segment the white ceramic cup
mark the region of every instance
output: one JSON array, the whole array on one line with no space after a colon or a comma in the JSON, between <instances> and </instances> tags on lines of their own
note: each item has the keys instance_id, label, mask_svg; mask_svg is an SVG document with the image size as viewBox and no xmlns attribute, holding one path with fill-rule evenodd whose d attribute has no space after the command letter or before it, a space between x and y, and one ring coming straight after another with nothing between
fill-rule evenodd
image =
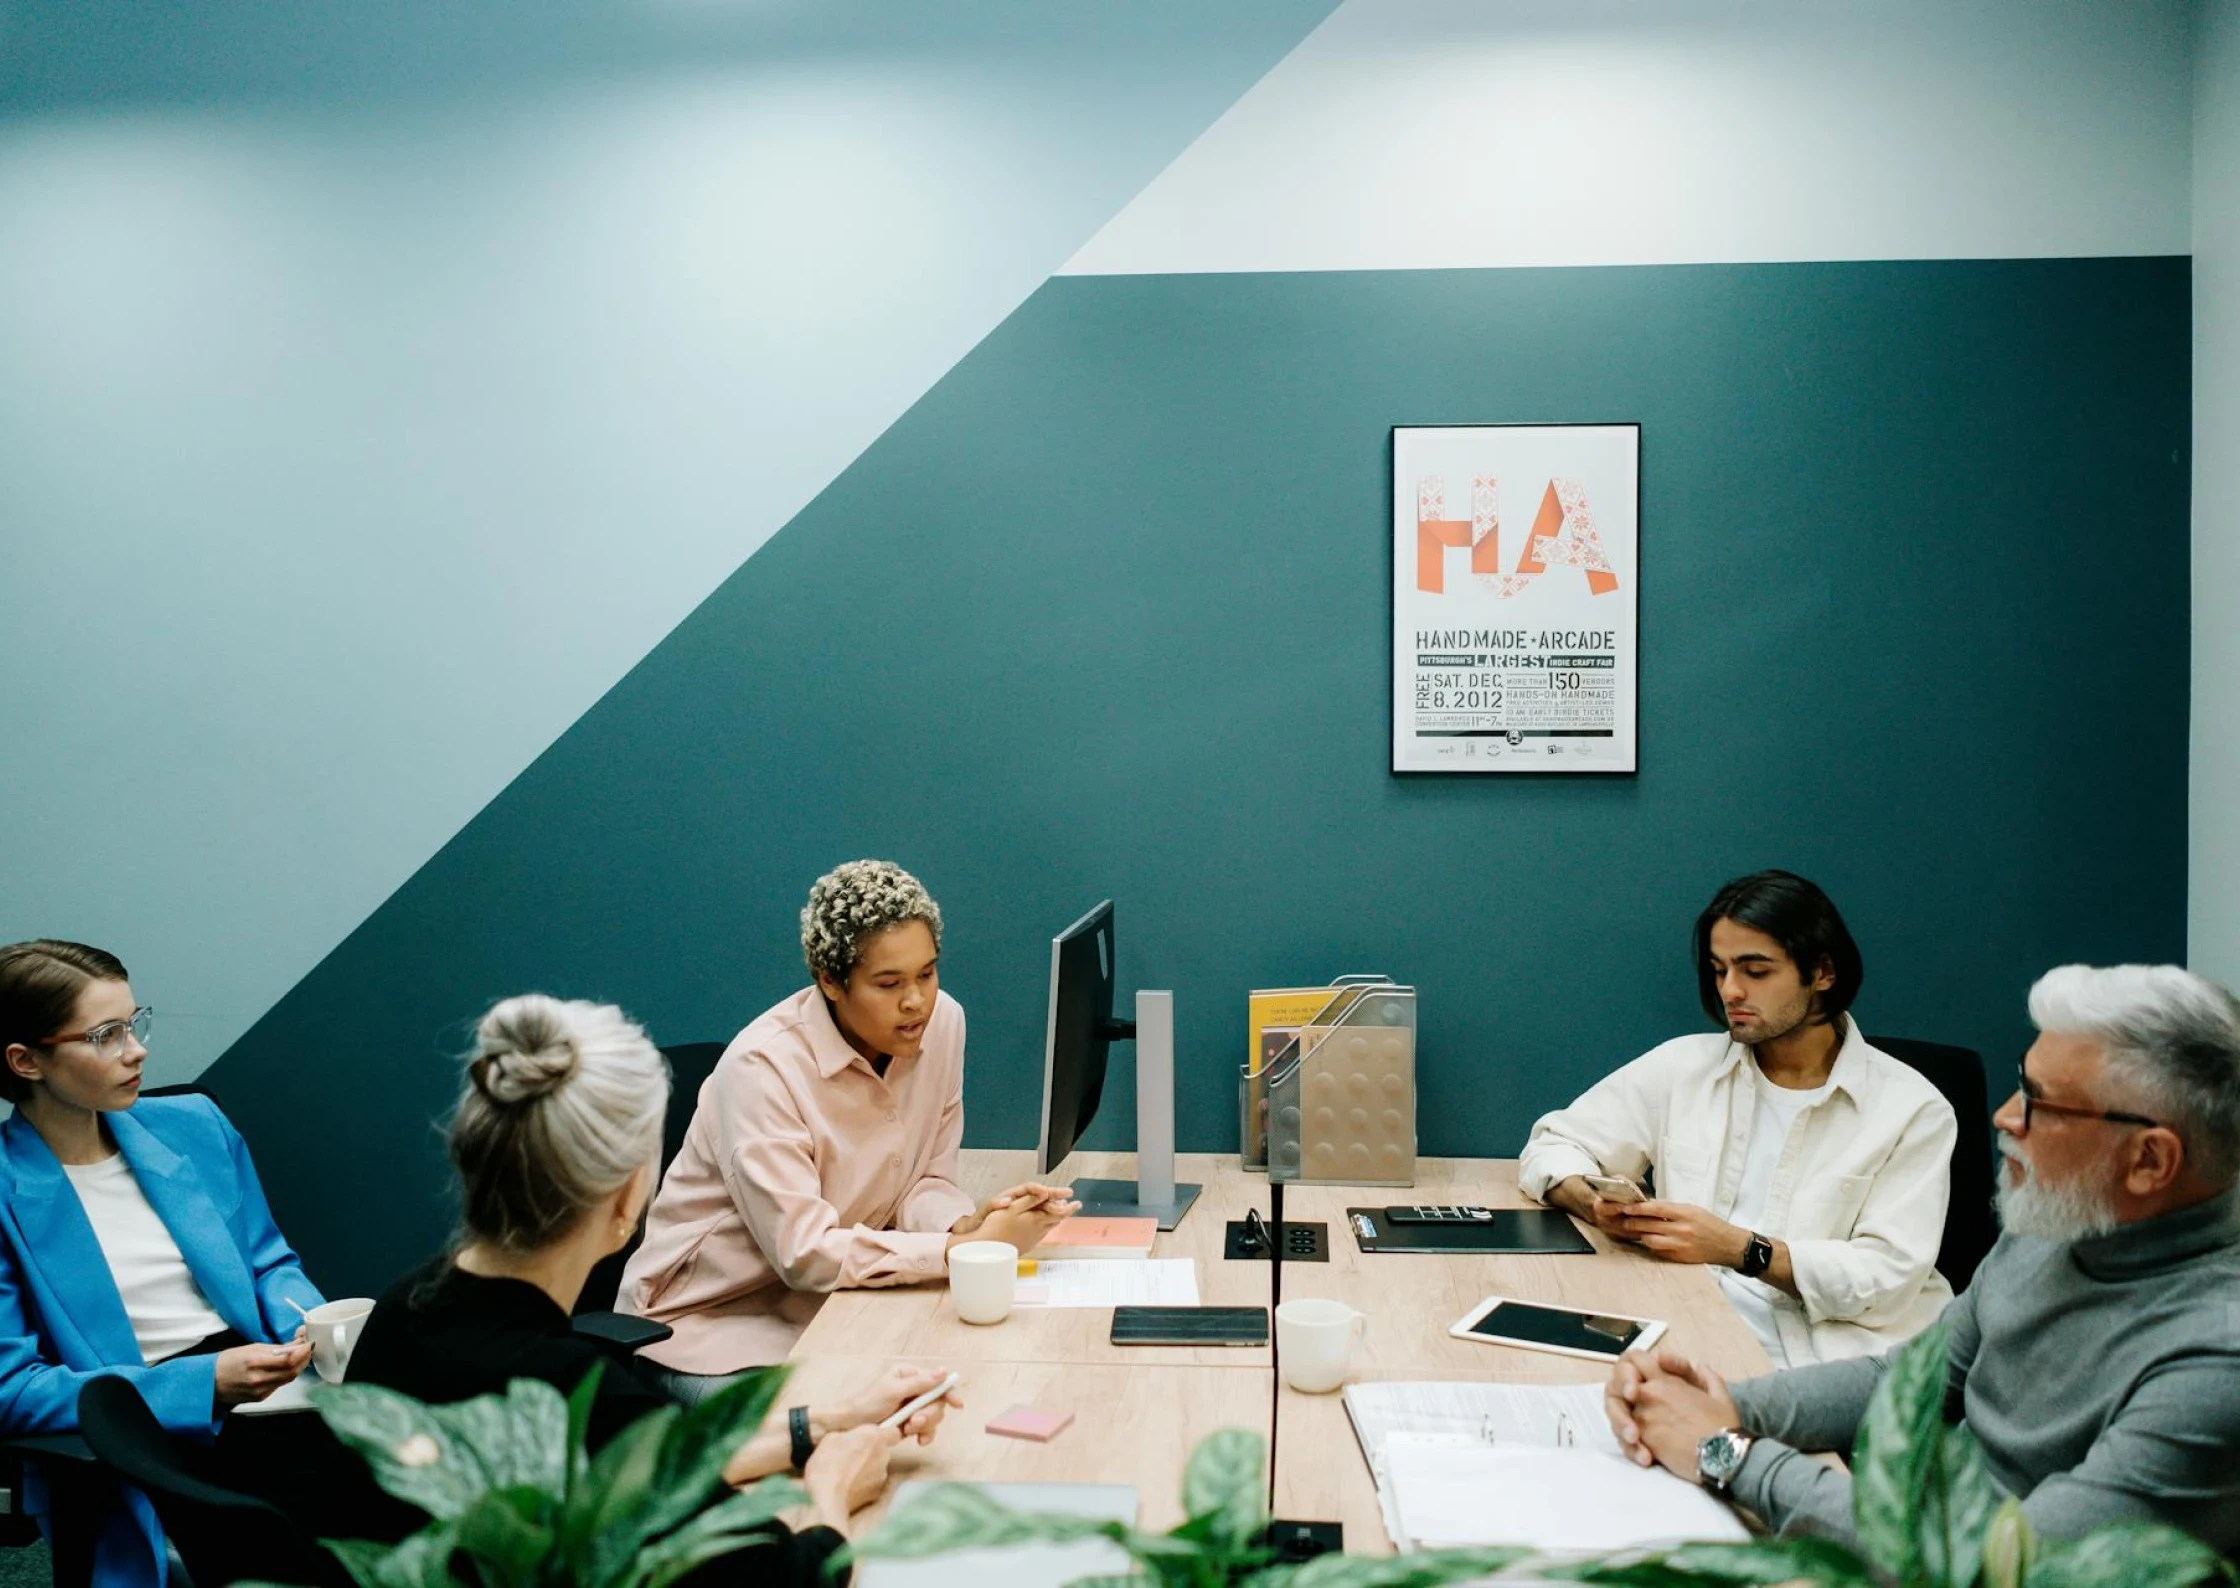
<instances>
[{"instance_id":1,"label":"white ceramic cup","mask_svg":"<svg viewBox=\"0 0 2240 1588\"><path fill-rule=\"evenodd\" d=\"M1276 1344L1284 1379L1293 1389L1308 1393L1326 1393L1338 1389L1346 1380L1354 1344L1366 1330L1367 1317L1340 1302L1320 1299L1298 1299L1282 1303L1275 1311Z\"/></svg>"},{"instance_id":2,"label":"white ceramic cup","mask_svg":"<svg viewBox=\"0 0 2240 1588\"><path fill-rule=\"evenodd\" d=\"M305 1322L313 1348L313 1365L320 1378L328 1382L339 1382L343 1380L364 1321L376 1304L371 1298L351 1298L326 1302L305 1314Z\"/></svg>"},{"instance_id":3,"label":"white ceramic cup","mask_svg":"<svg viewBox=\"0 0 2240 1588\"><path fill-rule=\"evenodd\" d=\"M967 1323L986 1325L1004 1321L1013 1306L1017 1277L1018 1249L1010 1243L988 1240L961 1242L948 1252L950 1290L958 1316Z\"/></svg>"}]
</instances>

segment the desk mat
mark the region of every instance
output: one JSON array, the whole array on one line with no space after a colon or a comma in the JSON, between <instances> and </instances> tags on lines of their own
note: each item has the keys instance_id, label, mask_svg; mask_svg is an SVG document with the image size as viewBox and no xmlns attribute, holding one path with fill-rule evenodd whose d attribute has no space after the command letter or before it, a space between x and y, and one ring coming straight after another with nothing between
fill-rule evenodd
<instances>
[{"instance_id":1,"label":"desk mat","mask_svg":"<svg viewBox=\"0 0 2240 1588\"><path fill-rule=\"evenodd\" d=\"M1497 1209L1491 1222L1460 1224L1388 1225L1380 1208L1348 1208L1346 1221L1363 1253L1450 1254L1592 1254L1594 1249L1566 1214L1556 1209Z\"/></svg>"}]
</instances>

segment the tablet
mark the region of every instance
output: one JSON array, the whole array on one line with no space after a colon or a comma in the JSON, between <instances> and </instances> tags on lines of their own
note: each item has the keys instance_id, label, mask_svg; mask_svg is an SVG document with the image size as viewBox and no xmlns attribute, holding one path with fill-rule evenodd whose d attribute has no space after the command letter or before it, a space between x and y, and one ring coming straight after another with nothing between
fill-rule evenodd
<instances>
[{"instance_id":1,"label":"tablet","mask_svg":"<svg viewBox=\"0 0 2240 1588\"><path fill-rule=\"evenodd\" d=\"M1661 1321L1494 1296L1487 1298L1447 1331L1456 1338L1611 1362L1629 1351L1651 1349L1668 1327Z\"/></svg>"}]
</instances>

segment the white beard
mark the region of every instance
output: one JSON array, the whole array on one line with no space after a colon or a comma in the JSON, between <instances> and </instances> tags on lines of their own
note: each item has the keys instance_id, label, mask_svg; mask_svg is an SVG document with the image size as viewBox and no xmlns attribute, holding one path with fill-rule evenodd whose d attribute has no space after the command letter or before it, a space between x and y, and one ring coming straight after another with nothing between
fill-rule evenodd
<instances>
[{"instance_id":1,"label":"white beard","mask_svg":"<svg viewBox=\"0 0 2240 1588\"><path fill-rule=\"evenodd\" d=\"M1997 1189L1997 1207L2004 1231L2068 1244L2112 1232L2119 1224L2108 1191L2083 1184L2050 1185L2040 1180L2028 1160L2002 1140L1999 1144L2003 1156L2022 1170L2023 1179L2010 1185L2003 1175Z\"/></svg>"}]
</instances>

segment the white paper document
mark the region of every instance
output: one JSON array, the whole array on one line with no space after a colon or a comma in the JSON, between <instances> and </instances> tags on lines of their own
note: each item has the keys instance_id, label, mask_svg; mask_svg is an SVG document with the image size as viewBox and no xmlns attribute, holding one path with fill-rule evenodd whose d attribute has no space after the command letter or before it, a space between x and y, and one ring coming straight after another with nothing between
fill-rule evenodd
<instances>
[{"instance_id":1,"label":"white paper document","mask_svg":"<svg viewBox=\"0 0 2240 1588\"><path fill-rule=\"evenodd\" d=\"M1386 1471L1402 1549L1514 1544L1543 1550L1593 1552L1684 1541L1746 1539L1746 1529L1726 1506L1697 1486L1660 1469L1639 1467L1620 1456L1591 1449L1479 1444L1459 1446L1445 1439L1402 1434L1391 1437L1385 1452Z\"/></svg>"},{"instance_id":2,"label":"white paper document","mask_svg":"<svg viewBox=\"0 0 2240 1588\"><path fill-rule=\"evenodd\" d=\"M1345 1405L1373 1472L1379 1468L1384 1445L1395 1434L1440 1435L1475 1444L1569 1447L1621 1454L1604 1410L1602 1384L1524 1385L1473 1382L1372 1381L1349 1385L1344 1392Z\"/></svg>"},{"instance_id":3,"label":"white paper document","mask_svg":"<svg viewBox=\"0 0 2240 1588\"><path fill-rule=\"evenodd\" d=\"M1014 1301L1016 1307L1081 1308L1131 1305L1194 1306L1200 1303L1193 1258L1158 1258L1126 1261L1094 1260L1063 1260L1042 1262L1034 1276L1018 1280Z\"/></svg>"}]
</instances>

